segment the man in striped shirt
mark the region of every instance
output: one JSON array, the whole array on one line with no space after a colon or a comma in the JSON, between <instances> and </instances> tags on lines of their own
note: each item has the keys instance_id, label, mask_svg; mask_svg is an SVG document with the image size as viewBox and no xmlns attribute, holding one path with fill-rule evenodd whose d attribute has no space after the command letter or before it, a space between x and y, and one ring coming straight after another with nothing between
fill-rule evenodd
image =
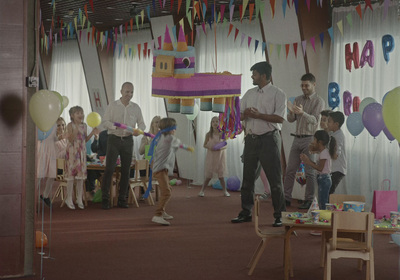
<instances>
[{"instance_id":1,"label":"man in striped shirt","mask_svg":"<svg viewBox=\"0 0 400 280\"><path fill-rule=\"evenodd\" d=\"M300 154L304 153L310 157L314 162L315 160L309 151L309 145L313 140L313 136L318 127L320 115L325 105L324 100L315 93L316 80L314 74L308 73L301 77L301 86L303 93L303 95L296 97L293 104L288 103L289 112L287 118L289 122L296 122L296 132L291 134L294 138L289 157L284 183L284 189L286 204L286 206L290 206L291 202L293 186L296 172L301 162L300 158ZM314 195L314 189L316 185L316 177L315 170L309 166L305 165L306 181L306 188L304 202L298 209L308 209L311 205Z\"/></svg>"}]
</instances>

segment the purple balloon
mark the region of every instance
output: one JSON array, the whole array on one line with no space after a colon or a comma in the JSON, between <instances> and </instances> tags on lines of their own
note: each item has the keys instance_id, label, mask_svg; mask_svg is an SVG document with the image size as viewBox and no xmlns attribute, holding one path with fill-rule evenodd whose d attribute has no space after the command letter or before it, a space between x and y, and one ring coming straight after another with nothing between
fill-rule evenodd
<instances>
[{"instance_id":1,"label":"purple balloon","mask_svg":"<svg viewBox=\"0 0 400 280\"><path fill-rule=\"evenodd\" d=\"M385 126L383 130L384 134L385 134L389 141L391 141L395 140L395 138L389 131L386 126Z\"/></svg>"},{"instance_id":2,"label":"purple balloon","mask_svg":"<svg viewBox=\"0 0 400 280\"><path fill-rule=\"evenodd\" d=\"M364 109L362 116L362 120L365 127L372 136L374 137L378 136L381 131L385 128L385 125L382 114L382 105L378 103L372 103L367 105Z\"/></svg>"}]
</instances>

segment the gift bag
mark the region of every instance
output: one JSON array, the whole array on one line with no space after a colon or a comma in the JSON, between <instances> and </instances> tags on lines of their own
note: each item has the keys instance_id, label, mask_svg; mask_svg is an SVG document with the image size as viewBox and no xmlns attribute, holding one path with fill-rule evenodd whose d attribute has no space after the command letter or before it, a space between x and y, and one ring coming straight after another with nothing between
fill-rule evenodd
<instances>
[{"instance_id":1,"label":"gift bag","mask_svg":"<svg viewBox=\"0 0 400 280\"><path fill-rule=\"evenodd\" d=\"M374 192L371 213L372 211L375 215L375 219L380 219L384 216L389 219L390 217L390 211L397 211L398 209L398 199L397 190L395 191L390 190L391 184L390 179L386 179L382 181L380 190L375 190ZM387 182L388 188L388 190L385 190L385 182Z\"/></svg>"}]
</instances>

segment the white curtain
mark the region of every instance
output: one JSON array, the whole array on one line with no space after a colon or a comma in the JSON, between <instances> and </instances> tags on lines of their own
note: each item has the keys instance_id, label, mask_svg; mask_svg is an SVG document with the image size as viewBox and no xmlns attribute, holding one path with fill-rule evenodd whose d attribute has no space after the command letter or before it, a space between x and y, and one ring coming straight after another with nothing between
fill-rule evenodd
<instances>
[{"instance_id":1,"label":"white curtain","mask_svg":"<svg viewBox=\"0 0 400 280\"><path fill-rule=\"evenodd\" d=\"M253 87L250 68L254 64L261 61L265 61L262 51L261 33L258 21L249 22L247 19L242 22L233 22L234 27L228 38L229 24L218 24L216 31L217 42L215 42L214 29L212 31L207 25L207 36L200 28L197 34L195 46L196 50L196 72L219 72L228 71L234 74L242 74L241 82L242 96L249 89ZM200 111L196 120L196 151L197 155L196 170L198 171L194 180L194 184L202 184L204 180L204 163L206 151L203 147L206 133L209 131L212 117L218 115L217 113L207 112ZM243 150L243 133L235 139L228 141L227 152L227 163L229 176L238 176L242 181L242 169L243 165L240 158ZM255 39L260 41L256 52L255 50ZM234 39L236 26L239 32L235 41ZM248 35L253 39L248 47ZM242 44L242 34L247 34ZM215 45L217 45L217 53L215 56Z\"/></svg>"},{"instance_id":2,"label":"white curtain","mask_svg":"<svg viewBox=\"0 0 400 280\"><path fill-rule=\"evenodd\" d=\"M368 97L374 98L378 103L382 104L382 97L390 90L400 85L398 74L400 70L400 53L398 49L400 37L399 21L396 6L390 6L386 18L384 18L384 8L375 3L372 12L369 8L364 13L361 21L353 6L333 9L332 25L336 28L332 45L329 68L329 82L336 82L340 87L340 96L341 100L339 110L343 112L343 92L347 90L352 93L353 98L358 95L361 100ZM346 136L347 158L347 174L343 183L337 188L337 193L362 194L367 197L367 207L372 204L373 191L379 188L382 180L387 179L391 180L391 188L399 190L399 169L400 165L399 148L397 141L390 142L382 131L376 138L372 137L366 129L357 137L351 135L345 124L341 127ZM374 50L374 66L370 67L368 63L362 68L354 69L353 63L351 73L346 69L345 58L345 45L350 42L353 51L353 43L358 41L360 56L367 40L373 41ZM382 48L382 37L386 34L393 35L395 42L395 49L390 54L390 59L388 63L384 60ZM343 36L338 30L335 25L340 22L343 24ZM348 18L352 18L352 25L349 24Z\"/></svg>"},{"instance_id":3,"label":"white curtain","mask_svg":"<svg viewBox=\"0 0 400 280\"><path fill-rule=\"evenodd\" d=\"M70 118L68 112L70 108L77 105L83 108L85 115L89 114L92 110L91 109L87 86L80 55L78 45L76 40L65 41L65 39L61 45L60 41L57 46L53 48L51 68L50 73L49 90L55 91L59 92L62 96L66 96L69 100L69 103L60 116L65 119L66 123L70 122Z\"/></svg>"}]
</instances>

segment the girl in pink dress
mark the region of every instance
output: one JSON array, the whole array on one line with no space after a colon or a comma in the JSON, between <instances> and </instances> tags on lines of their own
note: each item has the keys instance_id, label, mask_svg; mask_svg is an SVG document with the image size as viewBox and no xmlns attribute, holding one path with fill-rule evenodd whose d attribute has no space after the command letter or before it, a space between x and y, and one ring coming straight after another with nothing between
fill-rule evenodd
<instances>
[{"instance_id":1,"label":"girl in pink dress","mask_svg":"<svg viewBox=\"0 0 400 280\"><path fill-rule=\"evenodd\" d=\"M67 182L67 194L65 202L68 208L75 209L75 207L72 198L74 179L76 183L77 198L76 203L80 209L85 209L82 201L83 193L83 183L87 176L86 157L86 142L91 138L93 134L98 133L97 128L94 128L91 133L87 136L87 126L84 122L84 114L83 109L79 106L74 106L69 111L71 121L67 126L68 143L67 144L65 159L65 175Z\"/></svg>"},{"instance_id":2,"label":"girl in pink dress","mask_svg":"<svg viewBox=\"0 0 400 280\"><path fill-rule=\"evenodd\" d=\"M219 122L219 118L216 116L212 118L210 126L210 131L206 135L205 139L204 146L207 150L205 162L205 180L201 190L198 195L201 197L204 197L204 192L205 188L208 184L215 173L217 174L222 187L224 192L224 196L228 197L231 195L227 192L224 177L228 176L227 175L226 152L226 146L219 149L213 148L219 143L224 141L222 138L222 133L218 128Z\"/></svg>"}]
</instances>

